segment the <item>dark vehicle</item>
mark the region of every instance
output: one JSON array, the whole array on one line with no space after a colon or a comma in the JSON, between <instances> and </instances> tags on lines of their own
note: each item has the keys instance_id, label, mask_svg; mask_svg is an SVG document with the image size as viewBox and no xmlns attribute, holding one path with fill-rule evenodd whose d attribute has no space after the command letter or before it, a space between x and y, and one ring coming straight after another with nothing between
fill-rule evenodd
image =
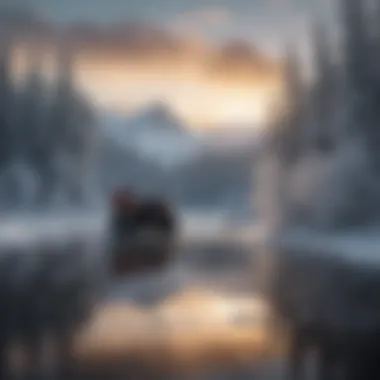
<instances>
[{"instance_id":1,"label":"dark vehicle","mask_svg":"<svg viewBox=\"0 0 380 380\"><path fill-rule=\"evenodd\" d=\"M156 269L160 269L168 263L173 253L176 231L176 222L170 206L160 200L152 199L139 199L133 194L128 191L125 190L116 192L112 200L111 225L112 253L112 266L113 274L117 276L123 276Z\"/></svg>"}]
</instances>

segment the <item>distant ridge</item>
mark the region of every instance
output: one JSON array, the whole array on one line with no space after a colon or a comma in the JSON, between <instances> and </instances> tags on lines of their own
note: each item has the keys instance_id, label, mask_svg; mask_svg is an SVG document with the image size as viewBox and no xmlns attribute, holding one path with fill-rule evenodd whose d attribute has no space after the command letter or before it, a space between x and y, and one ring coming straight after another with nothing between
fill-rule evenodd
<instances>
[{"instance_id":1,"label":"distant ridge","mask_svg":"<svg viewBox=\"0 0 380 380\"><path fill-rule=\"evenodd\" d=\"M162 131L169 131L178 133L185 134L189 132L189 128L184 121L181 120L177 117L174 114L167 105L163 102L156 102L138 111L128 118L128 124L131 129L147 129L149 128Z\"/></svg>"},{"instance_id":2,"label":"distant ridge","mask_svg":"<svg viewBox=\"0 0 380 380\"><path fill-rule=\"evenodd\" d=\"M106 129L119 144L123 144L126 148L135 150L139 154L165 166L169 166L176 165L191 158L198 153L203 146L202 142L195 136L187 125L173 114L165 103L160 102L151 104L151 105L129 116L112 115L107 117L104 123Z\"/></svg>"}]
</instances>

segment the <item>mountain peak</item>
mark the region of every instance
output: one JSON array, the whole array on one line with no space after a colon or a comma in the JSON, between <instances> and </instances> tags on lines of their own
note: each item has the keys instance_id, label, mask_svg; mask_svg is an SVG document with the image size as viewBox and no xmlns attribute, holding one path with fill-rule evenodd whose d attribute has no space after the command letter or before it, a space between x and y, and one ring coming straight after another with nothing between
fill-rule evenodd
<instances>
[{"instance_id":1,"label":"mountain peak","mask_svg":"<svg viewBox=\"0 0 380 380\"><path fill-rule=\"evenodd\" d=\"M177 119L171 111L166 103L162 102L156 102L147 107L145 107L141 112L140 110L139 115L147 119L155 120L157 122L163 121L164 122L168 122L177 121Z\"/></svg>"},{"instance_id":2,"label":"mountain peak","mask_svg":"<svg viewBox=\"0 0 380 380\"><path fill-rule=\"evenodd\" d=\"M127 116L123 118L113 116L105 125L107 125L108 133L112 133L115 139L140 155L147 158L152 159L166 167L170 167L178 164L194 156L203 146L199 139L195 136L183 121L174 114L166 104L162 102L158 102L147 107L132 115Z\"/></svg>"},{"instance_id":3,"label":"mountain peak","mask_svg":"<svg viewBox=\"0 0 380 380\"><path fill-rule=\"evenodd\" d=\"M177 133L185 133L187 128L183 122L173 114L167 104L163 102L157 102L145 108L133 116L129 123L131 128L142 129L150 129L164 131L174 131Z\"/></svg>"}]
</instances>

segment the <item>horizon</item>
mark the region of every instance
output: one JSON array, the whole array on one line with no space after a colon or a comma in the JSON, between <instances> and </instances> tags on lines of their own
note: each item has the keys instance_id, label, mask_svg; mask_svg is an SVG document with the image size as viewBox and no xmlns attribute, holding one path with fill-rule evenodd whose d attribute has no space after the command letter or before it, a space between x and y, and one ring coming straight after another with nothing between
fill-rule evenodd
<instances>
[{"instance_id":1,"label":"horizon","mask_svg":"<svg viewBox=\"0 0 380 380\"><path fill-rule=\"evenodd\" d=\"M151 102L140 106L135 109L127 111L123 109L111 108L98 109L98 113L100 113L101 117L107 119L111 118L114 121L124 121L126 122L125 126L128 127L128 121L136 117L143 117L152 110L159 106L164 108L173 117L175 122L184 126L187 130L202 133L233 133L235 132L242 133L246 132L254 134L261 130L265 126L266 122L232 123L218 123L194 126L184 119L167 103L164 101L154 100Z\"/></svg>"}]
</instances>

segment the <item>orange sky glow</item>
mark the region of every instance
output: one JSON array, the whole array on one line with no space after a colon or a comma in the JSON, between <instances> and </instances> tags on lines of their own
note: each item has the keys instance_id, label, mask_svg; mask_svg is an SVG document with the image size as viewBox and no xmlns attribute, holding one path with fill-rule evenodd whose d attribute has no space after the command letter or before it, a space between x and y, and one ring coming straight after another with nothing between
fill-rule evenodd
<instances>
[{"instance_id":1,"label":"orange sky glow","mask_svg":"<svg viewBox=\"0 0 380 380\"><path fill-rule=\"evenodd\" d=\"M206 54L201 48L192 47L179 57L162 56L144 57L117 56L98 52L86 52L78 54L75 61L75 80L80 89L99 107L129 113L156 101L165 101L172 111L194 128L202 129L220 125L258 125L268 120L270 107L279 94L281 83L278 64L256 69L245 62L223 63L222 67L210 66L210 54ZM25 51L20 47L15 50L13 57L15 73L20 74L25 72ZM45 52L43 56L43 71L48 78L55 71L51 53Z\"/></svg>"}]
</instances>

